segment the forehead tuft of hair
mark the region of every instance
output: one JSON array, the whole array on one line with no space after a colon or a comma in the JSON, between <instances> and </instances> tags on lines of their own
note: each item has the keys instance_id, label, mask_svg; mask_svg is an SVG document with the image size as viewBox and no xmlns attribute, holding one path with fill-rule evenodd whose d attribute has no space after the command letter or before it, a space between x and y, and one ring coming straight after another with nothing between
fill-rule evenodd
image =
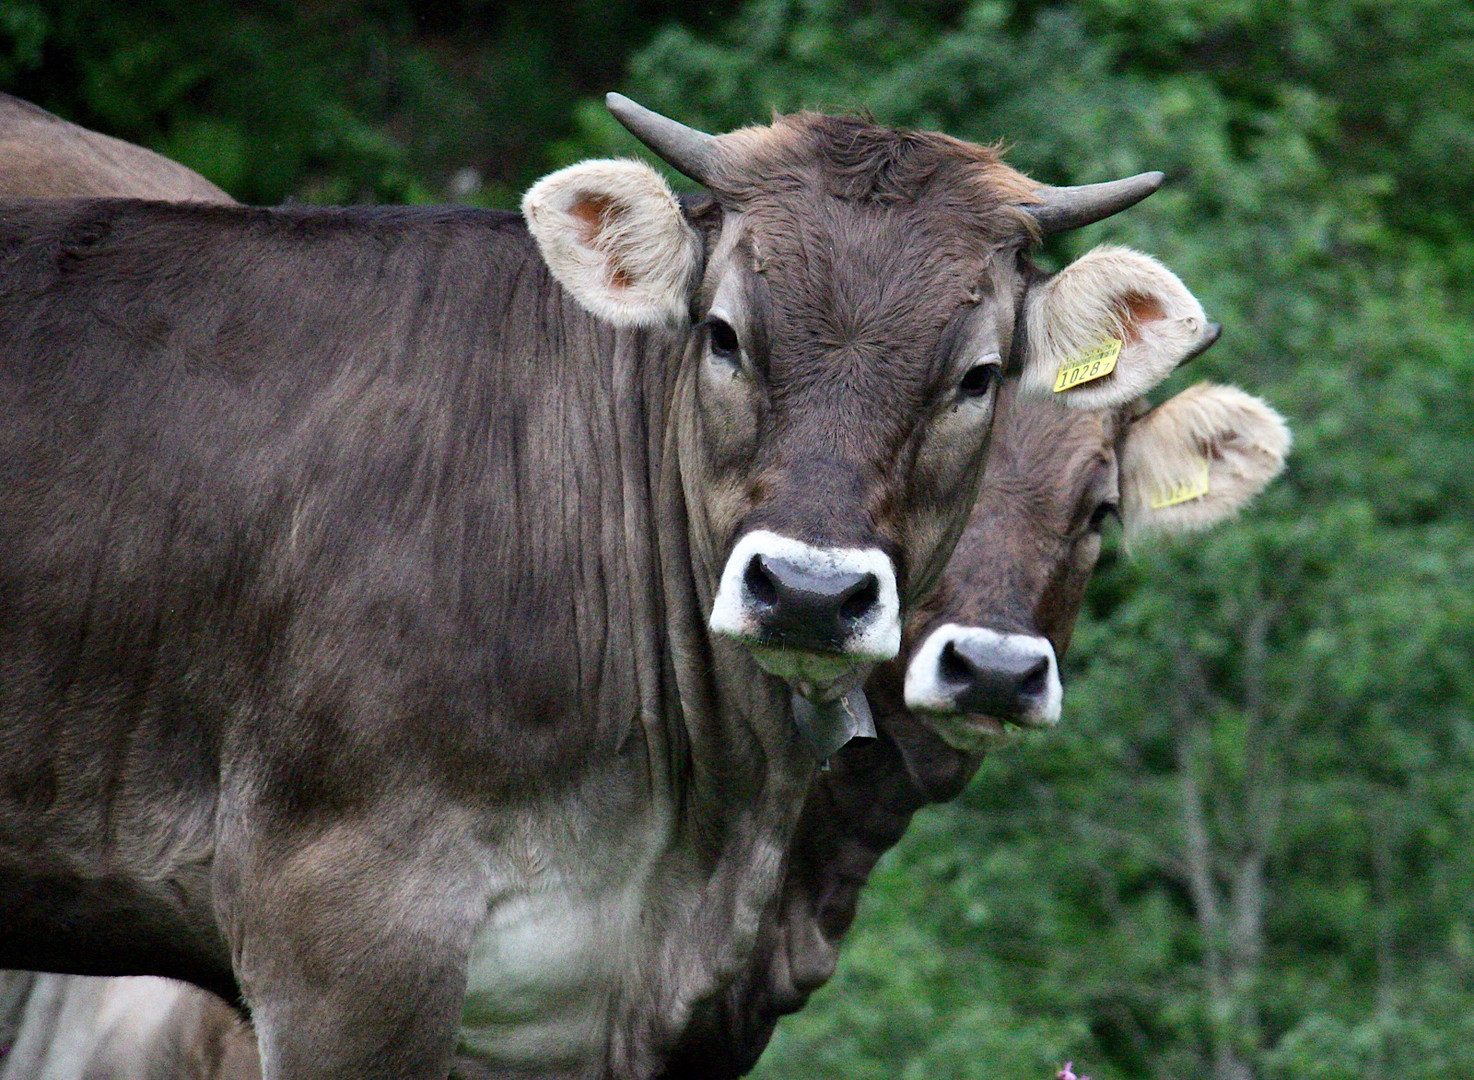
<instances>
[{"instance_id":1,"label":"forehead tuft of hair","mask_svg":"<svg viewBox=\"0 0 1474 1080\"><path fill-rule=\"evenodd\" d=\"M804 112L775 117L771 126L744 128L721 137L726 158L709 182L720 198L739 207L775 194L815 193L856 204L928 207L965 215L989 232L1038 235L1034 222L1022 206L1038 202L1039 185L1004 162L998 147L973 144L939 133L892 128L861 117Z\"/></svg>"}]
</instances>

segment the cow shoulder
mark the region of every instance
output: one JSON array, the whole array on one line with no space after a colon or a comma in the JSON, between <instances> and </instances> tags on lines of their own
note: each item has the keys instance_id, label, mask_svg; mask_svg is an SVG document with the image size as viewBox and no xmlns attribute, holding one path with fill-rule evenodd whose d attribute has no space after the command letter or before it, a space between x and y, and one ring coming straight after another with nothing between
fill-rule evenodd
<instances>
[{"instance_id":1,"label":"cow shoulder","mask_svg":"<svg viewBox=\"0 0 1474 1080\"><path fill-rule=\"evenodd\" d=\"M1031 291L1026 304L1026 353L1020 392L1031 397L1049 396L1078 409L1106 408L1124 404L1160 383L1181 363L1214 341L1218 330L1208 321L1200 303L1173 272L1152 257L1121 247L1103 246L1095 248Z\"/></svg>"},{"instance_id":2,"label":"cow shoulder","mask_svg":"<svg viewBox=\"0 0 1474 1080\"><path fill-rule=\"evenodd\" d=\"M1186 389L1134 422L1124 439L1121 462L1121 517L1128 537L1154 533L1178 533L1204 529L1236 513L1281 471L1292 440L1285 418L1263 401L1236 388L1203 383Z\"/></svg>"},{"instance_id":3,"label":"cow shoulder","mask_svg":"<svg viewBox=\"0 0 1474 1080\"><path fill-rule=\"evenodd\" d=\"M649 326L680 322L687 318L690 291L701 260L697 235L687 222L675 196L663 178L650 166L630 160L593 160L573 165L541 179L524 195L522 210L543 258L555 278L590 312L618 325Z\"/></svg>"}]
</instances>

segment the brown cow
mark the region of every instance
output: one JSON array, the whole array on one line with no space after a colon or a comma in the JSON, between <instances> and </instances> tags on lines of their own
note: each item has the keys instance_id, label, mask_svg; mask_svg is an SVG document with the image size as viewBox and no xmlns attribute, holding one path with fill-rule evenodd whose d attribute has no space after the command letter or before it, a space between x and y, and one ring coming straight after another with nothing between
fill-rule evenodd
<instances>
[{"instance_id":1,"label":"brown cow","mask_svg":"<svg viewBox=\"0 0 1474 1080\"><path fill-rule=\"evenodd\" d=\"M750 949L808 773L782 717L788 688L811 705L810 746L827 753L858 676L896 648L900 596L921 596L936 574L982 452L997 370L1008 353L1051 372L1106 336L1116 340L1116 372L1068 395L1088 405L1132 395L1203 342L1202 312L1173 276L1142 256L1087 257L1048 284L1017 268L1032 228L1074 225L1138 197L1151 182L1090 194L1041 192L963 143L810 116L714 142L615 102L635 126L713 188L715 199L681 210L653 174L629 163L588 163L548 178L526 204L544 260L582 304L642 332L610 335L556 299L512 222L475 213L186 210L134 204L2 209L11 287L0 300L9 423L0 454L26 480L0 518L0 595L13 598L0 657L19 676L0 699L13 792L38 790L41 804L0 808L1 953L24 966L164 971L252 999L269 1075L433 1075L444 1066L458 1005L462 1047L493 1070L543 1075L647 1073L692 1006L736 973ZM585 357L612 354L625 369L613 382ZM679 329L688 303L703 317L700 336Z\"/></svg>"},{"instance_id":2,"label":"brown cow","mask_svg":"<svg viewBox=\"0 0 1474 1080\"><path fill-rule=\"evenodd\" d=\"M740 1076L754 1065L780 1017L799 1008L833 972L842 938L852 923L860 891L878 859L898 842L918 808L955 797L975 773L988 748L1005 734L1001 719L1028 727L1054 722L1035 707L1038 697L1058 698L1056 655L1063 657L1099 554L1102 526L1119 515L1128 538L1200 530L1231 516L1279 473L1290 444L1289 428L1271 407L1235 388L1200 383L1147 412L1136 406L1080 412L1005 392L979 499L944 575L942 589L909 621L905 658L882 667L868 683L881 738L844 747L817 781L799 823L779 904L765 921L755 958L742 978L697 1016L668 1067L665 1080L704 1080ZM1022 656L1018 682L1000 688L1000 654ZM1033 673L1042 685L1029 692L1026 673ZM907 707L919 700L931 711L918 713Z\"/></svg>"},{"instance_id":3,"label":"brown cow","mask_svg":"<svg viewBox=\"0 0 1474 1080\"><path fill-rule=\"evenodd\" d=\"M30 103L7 94L0 94L0 193L16 196L61 197L140 197L174 201L232 203L230 196L199 174L147 149L74 125Z\"/></svg>"}]
</instances>

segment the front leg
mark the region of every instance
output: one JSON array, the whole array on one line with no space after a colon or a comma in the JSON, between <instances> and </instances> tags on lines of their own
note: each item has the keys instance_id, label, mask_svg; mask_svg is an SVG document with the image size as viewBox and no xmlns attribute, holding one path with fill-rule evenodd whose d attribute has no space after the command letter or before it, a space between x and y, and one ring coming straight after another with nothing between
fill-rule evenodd
<instances>
[{"instance_id":1,"label":"front leg","mask_svg":"<svg viewBox=\"0 0 1474 1080\"><path fill-rule=\"evenodd\" d=\"M427 815L409 821L401 806L399 813L384 807L322 828L261 831L224 874L222 898L238 978L250 1006L260 1046L264 1080L445 1080L461 1016L470 941L485 911L486 888L477 871L484 864L464 830Z\"/></svg>"}]
</instances>

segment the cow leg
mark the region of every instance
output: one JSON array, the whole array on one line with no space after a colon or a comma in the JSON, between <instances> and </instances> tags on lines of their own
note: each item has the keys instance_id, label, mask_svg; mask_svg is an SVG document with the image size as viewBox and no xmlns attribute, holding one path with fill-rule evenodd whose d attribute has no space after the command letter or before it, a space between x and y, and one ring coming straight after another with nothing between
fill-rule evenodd
<instances>
[{"instance_id":1,"label":"cow leg","mask_svg":"<svg viewBox=\"0 0 1474 1080\"><path fill-rule=\"evenodd\" d=\"M447 1074L461 1014L470 941L485 910L485 892L473 869L482 864L471 844L432 827L411 828L394 835L394 813L383 818L317 829L311 842L270 845L290 849L268 855L262 842L226 872L221 907L231 932L236 971L252 1013L261 1052L263 1080L365 1080L379 1078L442 1080Z\"/></svg>"}]
</instances>

